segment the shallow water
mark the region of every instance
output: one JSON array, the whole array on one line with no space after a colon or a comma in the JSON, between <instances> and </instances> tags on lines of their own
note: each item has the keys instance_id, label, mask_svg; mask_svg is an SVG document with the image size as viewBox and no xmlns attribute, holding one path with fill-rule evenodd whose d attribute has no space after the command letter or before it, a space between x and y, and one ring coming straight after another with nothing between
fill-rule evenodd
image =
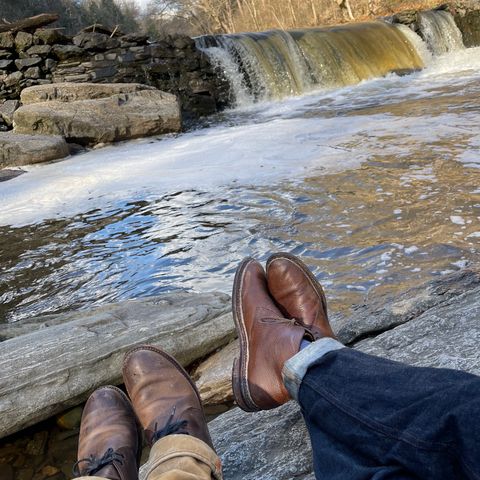
<instances>
[{"instance_id":1,"label":"shallow water","mask_svg":"<svg viewBox=\"0 0 480 480\"><path fill-rule=\"evenodd\" d=\"M0 321L16 322L41 313L61 311L180 289L200 291L219 289L229 293L236 265L247 254L265 260L271 251L289 251L302 256L325 286L334 310L348 314L349 308L375 292L391 294L462 267L478 265L480 237L480 49L470 49L436 58L426 70L406 77L390 76L339 90L332 90L228 112L206 122L204 128L176 136L127 143L83 154L59 163L28 167L28 173L0 185L0 266Z\"/></svg>"}]
</instances>

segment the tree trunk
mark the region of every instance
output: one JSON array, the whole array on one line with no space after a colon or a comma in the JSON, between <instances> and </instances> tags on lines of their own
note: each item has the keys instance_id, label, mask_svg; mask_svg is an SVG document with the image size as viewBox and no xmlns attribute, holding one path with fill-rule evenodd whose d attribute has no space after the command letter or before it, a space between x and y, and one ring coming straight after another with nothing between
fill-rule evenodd
<instances>
[{"instance_id":1,"label":"tree trunk","mask_svg":"<svg viewBox=\"0 0 480 480\"><path fill-rule=\"evenodd\" d=\"M20 20L15 22L9 23L0 23L0 33L9 31L13 32L34 30L41 27L51 24L59 19L59 14L41 14L36 16Z\"/></svg>"},{"instance_id":2,"label":"tree trunk","mask_svg":"<svg viewBox=\"0 0 480 480\"><path fill-rule=\"evenodd\" d=\"M344 4L346 8L350 19L353 20L355 19L353 15L349 0L344 0Z\"/></svg>"}]
</instances>

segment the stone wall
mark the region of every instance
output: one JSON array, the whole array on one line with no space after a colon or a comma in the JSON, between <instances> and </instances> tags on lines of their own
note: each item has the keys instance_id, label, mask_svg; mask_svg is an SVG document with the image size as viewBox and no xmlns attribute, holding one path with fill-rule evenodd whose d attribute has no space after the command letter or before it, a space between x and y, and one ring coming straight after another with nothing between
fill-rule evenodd
<instances>
[{"instance_id":1,"label":"stone wall","mask_svg":"<svg viewBox=\"0 0 480 480\"><path fill-rule=\"evenodd\" d=\"M89 28L72 38L64 36L59 29L42 28L32 32L0 33L0 130L6 130L11 127L13 111L19 106L20 91L29 86L61 82L129 83L134 82L147 84L179 96L185 119L191 119L216 112L228 104L228 84L214 72L206 56L196 48L193 40L189 37L180 35L151 43L146 36L113 34L101 28Z\"/></svg>"},{"instance_id":2,"label":"stone wall","mask_svg":"<svg viewBox=\"0 0 480 480\"><path fill-rule=\"evenodd\" d=\"M462 34L464 45L468 48L480 46L480 2L477 0L465 0L453 2L445 3L439 6L436 10L445 10L450 12L454 18L455 22ZM415 10L407 10L391 16L391 20L395 23L400 23L408 26L421 36L417 14L421 11Z\"/></svg>"},{"instance_id":3,"label":"stone wall","mask_svg":"<svg viewBox=\"0 0 480 480\"><path fill-rule=\"evenodd\" d=\"M462 33L464 44L467 48L480 46L480 10L468 10L458 9L453 12L455 21L457 25Z\"/></svg>"},{"instance_id":4,"label":"stone wall","mask_svg":"<svg viewBox=\"0 0 480 480\"><path fill-rule=\"evenodd\" d=\"M63 82L127 83L134 82L150 85L179 96L184 122L217 112L229 104L230 88L226 79L210 63L207 56L196 49L194 40L187 36L179 35L151 43L146 36L133 34L124 35L97 25L84 30L72 38L63 35L59 29L41 28L37 30L0 33L0 131L10 130L14 112L20 105L20 94L23 89L30 86ZM451 12L462 33L466 48L480 45L480 6L477 0L459 0L441 6ZM393 17L393 21L406 24L415 29L417 11L406 11Z\"/></svg>"}]
</instances>

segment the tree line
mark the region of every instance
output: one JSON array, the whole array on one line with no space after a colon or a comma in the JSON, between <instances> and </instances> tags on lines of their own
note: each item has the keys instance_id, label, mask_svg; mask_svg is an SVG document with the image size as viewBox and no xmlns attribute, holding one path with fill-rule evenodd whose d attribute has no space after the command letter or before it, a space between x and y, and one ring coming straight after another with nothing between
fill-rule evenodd
<instances>
[{"instance_id":1,"label":"tree line","mask_svg":"<svg viewBox=\"0 0 480 480\"><path fill-rule=\"evenodd\" d=\"M138 32L141 28L140 21L140 12L134 0L0 0L0 20L10 22L43 13L58 13L60 17L59 21L52 26L63 28L66 34L75 34L84 27L98 23L111 27L119 26L124 32Z\"/></svg>"},{"instance_id":2,"label":"tree line","mask_svg":"<svg viewBox=\"0 0 480 480\"><path fill-rule=\"evenodd\" d=\"M357 20L364 20L389 15L405 9L428 9L438 5L438 0L151 0L148 9L148 21L142 25L147 29L149 21L152 32L161 24L163 30L176 30L187 31L191 34L230 33L246 31L259 31L271 29L285 29L305 28Z\"/></svg>"},{"instance_id":3,"label":"tree line","mask_svg":"<svg viewBox=\"0 0 480 480\"><path fill-rule=\"evenodd\" d=\"M438 4L438 0L150 0L146 9L140 9L135 0L0 0L0 18L11 21L45 12L55 12L60 14L59 26L65 29L66 33L71 34L78 32L83 27L97 23L112 27L118 26L122 31L145 33L154 38L159 38L167 34L182 33L192 36L213 33L230 33L246 31L259 31L271 29L293 29L340 23L355 20L362 20L388 15L400 10L430 8Z\"/></svg>"}]
</instances>

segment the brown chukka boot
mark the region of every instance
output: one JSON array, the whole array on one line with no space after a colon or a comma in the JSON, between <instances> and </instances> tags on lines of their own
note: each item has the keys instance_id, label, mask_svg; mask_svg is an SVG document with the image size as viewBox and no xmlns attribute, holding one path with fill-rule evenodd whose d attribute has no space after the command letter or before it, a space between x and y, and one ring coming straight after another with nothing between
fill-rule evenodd
<instances>
[{"instance_id":1,"label":"brown chukka boot","mask_svg":"<svg viewBox=\"0 0 480 480\"><path fill-rule=\"evenodd\" d=\"M112 386L107 386L96 390L89 398L86 404L82 416L78 452L78 460L74 466L73 471L74 476L98 476L112 480L137 480L142 444L141 431L131 405L125 394L117 388Z\"/></svg>"},{"instance_id":2,"label":"brown chukka boot","mask_svg":"<svg viewBox=\"0 0 480 480\"><path fill-rule=\"evenodd\" d=\"M295 319L297 323L307 328L312 332L316 339L324 337L335 337L328 320L326 299L323 289L315 277L304 263L292 254L284 253L278 253L273 255L268 259L266 269L268 288L273 298L280 308L283 314L289 318Z\"/></svg>"},{"instance_id":3,"label":"brown chukka boot","mask_svg":"<svg viewBox=\"0 0 480 480\"><path fill-rule=\"evenodd\" d=\"M213 449L213 445L208 429L199 395L195 385L181 365L170 355L158 348L151 346L139 346L126 354L123 365L123 376L126 387L136 413L145 431L147 442L151 445L164 436L172 434L186 434L200 439L206 443Z\"/></svg>"},{"instance_id":4,"label":"brown chukka boot","mask_svg":"<svg viewBox=\"0 0 480 480\"><path fill-rule=\"evenodd\" d=\"M295 320L286 319L272 298L267 287L267 281L263 267L255 259L247 258L240 264L235 277L232 298L233 317L236 325L240 342L240 354L233 367L232 378L233 390L236 402L244 411L255 411L275 408L288 401L290 397L283 383L281 371L285 362L299 351L302 338L314 339L313 335L306 328L295 323Z\"/></svg>"}]
</instances>

